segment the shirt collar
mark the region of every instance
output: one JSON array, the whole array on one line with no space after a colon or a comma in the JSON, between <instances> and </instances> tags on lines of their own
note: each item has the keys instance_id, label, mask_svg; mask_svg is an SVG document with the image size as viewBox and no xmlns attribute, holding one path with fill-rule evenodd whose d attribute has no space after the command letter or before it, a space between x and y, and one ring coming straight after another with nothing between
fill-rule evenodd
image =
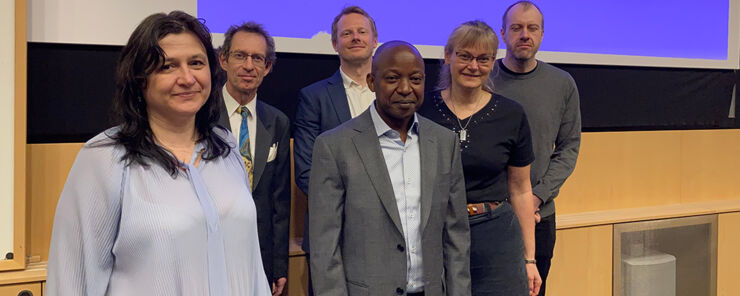
<instances>
[{"instance_id":1,"label":"shirt collar","mask_svg":"<svg viewBox=\"0 0 740 296\"><path fill-rule=\"evenodd\" d=\"M235 113L240 114L240 110L241 105L231 96L224 84L222 91L225 104L229 116ZM253 99L245 105L247 108L250 114L254 116L256 107L257 93Z\"/></svg>"},{"instance_id":2,"label":"shirt collar","mask_svg":"<svg viewBox=\"0 0 740 296\"><path fill-rule=\"evenodd\" d=\"M380 116L375 107L375 101L373 101L369 107L371 115L372 120L378 137L382 136L389 132L394 130L390 128ZM418 117L416 113L414 113L413 122L409 131L409 135L418 135Z\"/></svg>"},{"instance_id":3,"label":"shirt collar","mask_svg":"<svg viewBox=\"0 0 740 296\"><path fill-rule=\"evenodd\" d=\"M362 85L361 85L355 81L344 72L343 71L340 66L340 74L342 78L344 88L346 89L352 87L352 86L356 86L362 88Z\"/></svg>"},{"instance_id":4,"label":"shirt collar","mask_svg":"<svg viewBox=\"0 0 740 296\"><path fill-rule=\"evenodd\" d=\"M503 58L502 58L497 61L498 62L501 69L508 74L514 76L525 76L530 74L536 71L539 66L539 62L537 59L537 63L535 67L530 71L522 73L512 71L512 70L507 67L506 66L503 62Z\"/></svg>"}]
</instances>

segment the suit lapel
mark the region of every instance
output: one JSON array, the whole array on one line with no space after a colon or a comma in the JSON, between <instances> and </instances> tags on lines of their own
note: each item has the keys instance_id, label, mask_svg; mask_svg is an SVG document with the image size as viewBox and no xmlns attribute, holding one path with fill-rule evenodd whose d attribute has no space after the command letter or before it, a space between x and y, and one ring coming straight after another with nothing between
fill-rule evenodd
<instances>
[{"instance_id":1,"label":"suit lapel","mask_svg":"<svg viewBox=\"0 0 740 296\"><path fill-rule=\"evenodd\" d=\"M421 216L420 233L424 234L424 229L427 224L431 210L431 207L433 199L437 173L437 159L438 151L436 143L436 138L432 133L427 131L428 121L427 123L421 116L419 119L419 144L421 165L420 166L422 175L421 178Z\"/></svg>"},{"instance_id":2,"label":"suit lapel","mask_svg":"<svg viewBox=\"0 0 740 296\"><path fill-rule=\"evenodd\" d=\"M220 104L221 105L220 109L220 113L218 123L220 125L226 129L230 131L231 131L231 129L229 117L230 112L226 109L226 105L224 99L221 99ZM237 139L238 141L238 135L234 135Z\"/></svg>"},{"instance_id":3,"label":"suit lapel","mask_svg":"<svg viewBox=\"0 0 740 296\"><path fill-rule=\"evenodd\" d=\"M351 116L348 102L342 79L341 74L338 70L328 81L327 90L333 106L338 117L341 122L345 122L352 118Z\"/></svg>"},{"instance_id":4,"label":"suit lapel","mask_svg":"<svg viewBox=\"0 0 740 296\"><path fill-rule=\"evenodd\" d=\"M273 127L271 124L272 121L267 118L269 114L260 101L256 101L256 108L257 118L256 123L257 133L256 137L253 176L254 183L252 189L255 189L260 180L266 164L269 151L272 144L273 134Z\"/></svg>"},{"instance_id":5,"label":"suit lapel","mask_svg":"<svg viewBox=\"0 0 740 296\"><path fill-rule=\"evenodd\" d=\"M388 214L400 233L403 234L403 230L392 185L380 146L377 134L376 134L369 111L360 114L361 120L357 123L362 123L355 129L360 133L353 137L353 141L358 152L361 160L380 199Z\"/></svg>"}]
</instances>

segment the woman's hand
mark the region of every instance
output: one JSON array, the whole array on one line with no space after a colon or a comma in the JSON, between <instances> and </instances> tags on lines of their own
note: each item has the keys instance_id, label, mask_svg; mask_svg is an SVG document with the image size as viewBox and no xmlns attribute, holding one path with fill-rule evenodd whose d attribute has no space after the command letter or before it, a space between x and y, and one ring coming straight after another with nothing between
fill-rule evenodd
<instances>
[{"instance_id":1,"label":"woman's hand","mask_svg":"<svg viewBox=\"0 0 740 296\"><path fill-rule=\"evenodd\" d=\"M527 263L526 266L529 288L529 295L534 296L538 295L542 281L541 277L538 271L536 264L531 263Z\"/></svg>"}]
</instances>

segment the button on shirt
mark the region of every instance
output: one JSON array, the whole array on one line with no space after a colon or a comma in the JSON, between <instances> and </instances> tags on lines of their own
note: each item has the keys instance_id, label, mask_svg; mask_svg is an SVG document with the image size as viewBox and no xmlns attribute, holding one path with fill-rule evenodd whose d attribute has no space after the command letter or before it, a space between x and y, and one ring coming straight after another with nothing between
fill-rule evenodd
<instances>
[{"instance_id":1,"label":"button on shirt","mask_svg":"<svg viewBox=\"0 0 740 296\"><path fill-rule=\"evenodd\" d=\"M372 101L370 107L372 120L379 139L380 145L392 185L405 239L407 260L407 285L406 289L408 293L424 291L420 225L420 203L421 194L420 153L418 141L418 119L415 113L411 129L410 127L405 144L401 139L399 133L388 126L379 115Z\"/></svg>"},{"instance_id":2,"label":"button on shirt","mask_svg":"<svg viewBox=\"0 0 740 296\"><path fill-rule=\"evenodd\" d=\"M346 74L345 74L340 67L340 71L347 98L351 116L353 118L359 115L363 112L368 109L369 105L375 100L375 94L367 86L363 86L356 82Z\"/></svg>"},{"instance_id":3,"label":"button on shirt","mask_svg":"<svg viewBox=\"0 0 740 296\"><path fill-rule=\"evenodd\" d=\"M228 114L231 127L231 131L238 143L242 119L241 112L241 106L230 94L224 85L222 92L225 104ZM247 124L249 133L250 143L250 152L253 158L255 154L256 132L256 108L257 94L246 106L248 110Z\"/></svg>"}]
</instances>

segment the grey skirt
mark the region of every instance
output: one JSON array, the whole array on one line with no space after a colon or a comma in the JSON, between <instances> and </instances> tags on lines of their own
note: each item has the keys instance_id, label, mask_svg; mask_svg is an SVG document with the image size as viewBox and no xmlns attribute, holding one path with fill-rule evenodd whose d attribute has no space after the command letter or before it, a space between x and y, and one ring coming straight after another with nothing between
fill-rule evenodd
<instances>
[{"instance_id":1,"label":"grey skirt","mask_svg":"<svg viewBox=\"0 0 740 296\"><path fill-rule=\"evenodd\" d=\"M519 222L509 202L504 202L493 211L469 217L471 244L471 253L470 264L471 268L472 296L494 295L499 296L527 296L529 291L524 260L524 247Z\"/></svg>"}]
</instances>

